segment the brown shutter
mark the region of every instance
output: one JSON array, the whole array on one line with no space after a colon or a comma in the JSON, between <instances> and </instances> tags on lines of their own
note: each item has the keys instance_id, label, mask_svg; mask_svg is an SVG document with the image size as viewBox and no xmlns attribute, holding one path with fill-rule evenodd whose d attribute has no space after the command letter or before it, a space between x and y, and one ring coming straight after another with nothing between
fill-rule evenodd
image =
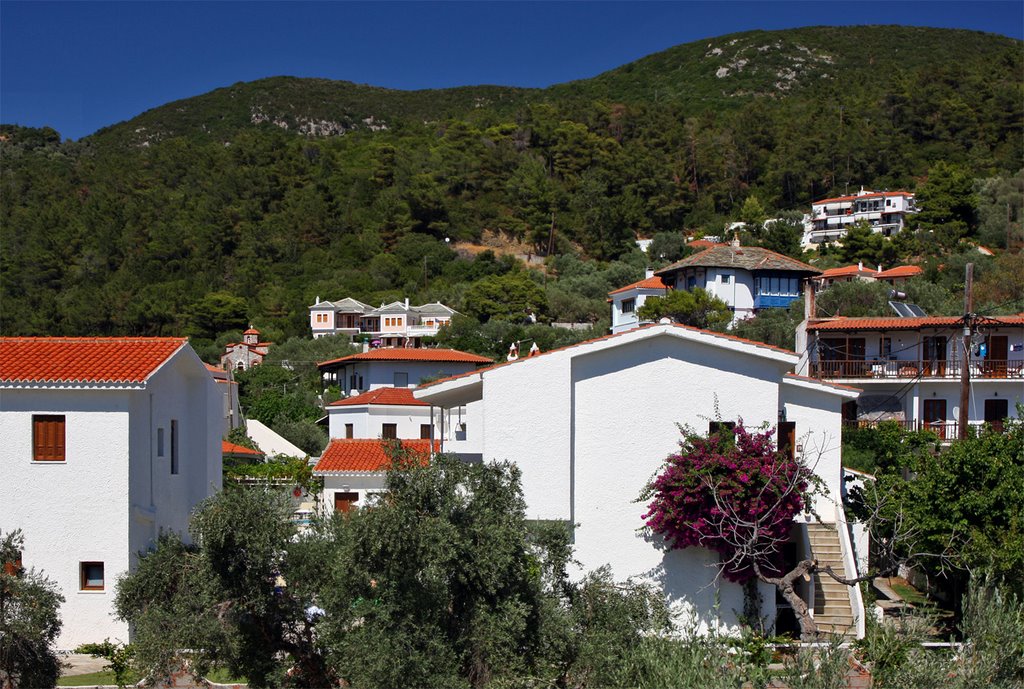
<instances>
[{"instance_id":1,"label":"brown shutter","mask_svg":"<svg viewBox=\"0 0 1024 689\"><path fill-rule=\"evenodd\" d=\"M33 417L33 461L65 461L65 416L38 415Z\"/></svg>"},{"instance_id":2,"label":"brown shutter","mask_svg":"<svg viewBox=\"0 0 1024 689\"><path fill-rule=\"evenodd\" d=\"M793 461L796 456L796 435L795 422L780 422L778 425L777 442L779 453Z\"/></svg>"}]
</instances>

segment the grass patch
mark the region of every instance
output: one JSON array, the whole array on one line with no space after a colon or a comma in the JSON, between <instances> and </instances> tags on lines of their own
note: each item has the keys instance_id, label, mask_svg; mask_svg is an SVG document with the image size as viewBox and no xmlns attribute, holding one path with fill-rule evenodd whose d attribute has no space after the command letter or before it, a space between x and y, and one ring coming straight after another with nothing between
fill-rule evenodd
<instances>
[{"instance_id":1,"label":"grass patch","mask_svg":"<svg viewBox=\"0 0 1024 689\"><path fill-rule=\"evenodd\" d=\"M243 677L235 677L225 668L216 668L205 676L205 679L211 682L221 684L247 684L248 680Z\"/></svg>"},{"instance_id":2,"label":"grass patch","mask_svg":"<svg viewBox=\"0 0 1024 689\"><path fill-rule=\"evenodd\" d=\"M72 675L64 675L59 678L57 682L57 687L76 686L117 685L113 671L102 671L84 674ZM136 683L141 678L133 673L129 678L128 686Z\"/></svg>"},{"instance_id":3,"label":"grass patch","mask_svg":"<svg viewBox=\"0 0 1024 689\"><path fill-rule=\"evenodd\" d=\"M891 588L904 600L909 603L916 606L922 606L933 605L933 602L924 594L919 591L908 583L902 583L898 581L892 581L890 584Z\"/></svg>"}]
</instances>

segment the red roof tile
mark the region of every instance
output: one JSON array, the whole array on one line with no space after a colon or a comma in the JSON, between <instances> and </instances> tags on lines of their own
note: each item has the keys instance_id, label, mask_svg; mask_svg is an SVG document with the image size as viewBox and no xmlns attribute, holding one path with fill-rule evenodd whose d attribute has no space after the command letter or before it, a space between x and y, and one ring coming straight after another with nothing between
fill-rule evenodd
<instances>
[{"instance_id":1,"label":"red roof tile","mask_svg":"<svg viewBox=\"0 0 1024 689\"><path fill-rule=\"evenodd\" d=\"M824 199L812 202L812 206L831 203L851 201L859 199L866 199L882 197L913 196L912 193L904 191L896 191L894 192L876 192L859 195L851 195Z\"/></svg>"},{"instance_id":2,"label":"red roof tile","mask_svg":"<svg viewBox=\"0 0 1024 689\"><path fill-rule=\"evenodd\" d=\"M414 398L412 388L398 388L386 387L376 389L351 397L330 403L329 407L344 406L383 405L430 406L425 402Z\"/></svg>"},{"instance_id":3,"label":"red roof tile","mask_svg":"<svg viewBox=\"0 0 1024 689\"><path fill-rule=\"evenodd\" d=\"M491 364L492 360L482 356L456 350L448 349L420 348L382 348L318 363L318 367L351 361L376 361L380 360L397 361L459 362L482 364Z\"/></svg>"},{"instance_id":4,"label":"red roof tile","mask_svg":"<svg viewBox=\"0 0 1024 689\"><path fill-rule=\"evenodd\" d=\"M852 275L856 275L864 273L874 276L876 275L876 270L869 267L861 267L857 265L851 265L837 268L833 268L823 271L821 275L814 279L824 279Z\"/></svg>"},{"instance_id":5,"label":"red roof tile","mask_svg":"<svg viewBox=\"0 0 1024 689\"><path fill-rule=\"evenodd\" d=\"M655 277L646 278L640 281L635 282L623 287L619 288L608 293L610 295L619 293L633 289L668 289L668 285L664 283L661 277L653 276Z\"/></svg>"},{"instance_id":6,"label":"red roof tile","mask_svg":"<svg viewBox=\"0 0 1024 689\"><path fill-rule=\"evenodd\" d=\"M314 472L332 472L337 471L360 472L372 472L385 471L391 463L386 451L388 441L377 439L332 439L314 468ZM400 440L401 446L419 456L425 462L429 457L431 449L431 440ZM433 449L438 452L440 445L435 440Z\"/></svg>"},{"instance_id":7,"label":"red roof tile","mask_svg":"<svg viewBox=\"0 0 1024 689\"><path fill-rule=\"evenodd\" d=\"M10 337L0 339L0 381L10 382L136 383L145 381L157 368L187 343L186 338L120 338Z\"/></svg>"},{"instance_id":8,"label":"red roof tile","mask_svg":"<svg viewBox=\"0 0 1024 689\"><path fill-rule=\"evenodd\" d=\"M688 242L685 246L701 250L717 246L725 246L725 243L718 242L714 242L704 239L699 239Z\"/></svg>"},{"instance_id":9,"label":"red roof tile","mask_svg":"<svg viewBox=\"0 0 1024 689\"><path fill-rule=\"evenodd\" d=\"M946 328L957 326L961 323L961 316L934 316L911 318L889 317L841 318L808 324L808 331L889 330L912 330L931 327ZM1024 315L991 317L990 321L995 321L994 325L1024 325Z\"/></svg>"},{"instance_id":10,"label":"red roof tile","mask_svg":"<svg viewBox=\"0 0 1024 689\"><path fill-rule=\"evenodd\" d=\"M255 457L264 457L263 453L225 440L226 441L222 441L222 455L239 455Z\"/></svg>"},{"instance_id":11,"label":"red roof tile","mask_svg":"<svg viewBox=\"0 0 1024 689\"><path fill-rule=\"evenodd\" d=\"M911 266L896 266L876 274L875 278L882 279L891 278L910 277L922 274L924 270L919 266Z\"/></svg>"}]
</instances>

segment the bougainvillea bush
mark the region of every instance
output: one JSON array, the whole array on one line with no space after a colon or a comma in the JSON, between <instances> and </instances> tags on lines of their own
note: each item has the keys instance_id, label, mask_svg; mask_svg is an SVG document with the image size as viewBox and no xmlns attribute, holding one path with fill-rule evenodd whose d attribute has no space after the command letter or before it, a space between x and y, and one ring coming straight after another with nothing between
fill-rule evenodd
<instances>
[{"instance_id":1,"label":"bougainvillea bush","mask_svg":"<svg viewBox=\"0 0 1024 689\"><path fill-rule=\"evenodd\" d=\"M806 507L811 486L815 484L814 474L802 462L779 453L773 438L774 430L748 431L740 420L732 429L722 424L720 431L703 436L680 426L683 435L679 451L669 456L663 469L652 482L643 497L651 500L644 518L647 527L662 537L668 550L699 546L718 552L723 560L723 575L729 580L742 583L754 577L753 564L755 558L764 573L777 574L772 562L778 559L781 545L788 541L794 517Z\"/></svg>"}]
</instances>

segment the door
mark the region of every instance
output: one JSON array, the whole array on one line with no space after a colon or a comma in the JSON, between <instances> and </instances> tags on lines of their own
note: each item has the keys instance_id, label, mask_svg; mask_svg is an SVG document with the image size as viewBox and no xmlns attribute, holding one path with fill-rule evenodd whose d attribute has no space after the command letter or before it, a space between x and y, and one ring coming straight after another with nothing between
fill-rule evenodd
<instances>
[{"instance_id":1,"label":"door","mask_svg":"<svg viewBox=\"0 0 1024 689\"><path fill-rule=\"evenodd\" d=\"M946 369L946 362L947 340L946 336L929 336L923 338L923 371L924 375L937 376L944 376Z\"/></svg>"},{"instance_id":2,"label":"door","mask_svg":"<svg viewBox=\"0 0 1024 689\"><path fill-rule=\"evenodd\" d=\"M336 512L348 513L355 505L358 501L358 492L334 492L334 506Z\"/></svg>"},{"instance_id":3,"label":"door","mask_svg":"<svg viewBox=\"0 0 1024 689\"><path fill-rule=\"evenodd\" d=\"M993 335L987 338L987 352L984 367L985 377L1000 378L1007 378L1008 343L1008 337L1004 335L997 336Z\"/></svg>"},{"instance_id":4,"label":"door","mask_svg":"<svg viewBox=\"0 0 1024 689\"><path fill-rule=\"evenodd\" d=\"M936 433L940 439L946 439L946 400L942 399L925 399L923 405L923 421L925 430L930 430Z\"/></svg>"},{"instance_id":5,"label":"door","mask_svg":"<svg viewBox=\"0 0 1024 689\"><path fill-rule=\"evenodd\" d=\"M984 405L984 419L985 423L991 425L992 429L999 433L1003 433L1003 422L1008 416L1008 400L1004 398L1002 399L986 399Z\"/></svg>"}]
</instances>

